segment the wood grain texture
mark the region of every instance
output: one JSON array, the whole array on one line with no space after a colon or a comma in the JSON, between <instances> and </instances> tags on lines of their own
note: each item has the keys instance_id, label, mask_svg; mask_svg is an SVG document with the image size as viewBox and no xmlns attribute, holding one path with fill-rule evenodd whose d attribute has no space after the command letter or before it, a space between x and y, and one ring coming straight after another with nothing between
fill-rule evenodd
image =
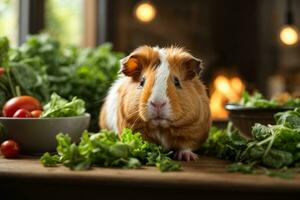
<instances>
[{"instance_id":1,"label":"wood grain texture","mask_svg":"<svg viewBox=\"0 0 300 200\"><path fill-rule=\"evenodd\" d=\"M261 190L284 191L300 191L300 176L298 175L293 179L287 180L269 177L265 175L247 175L236 173L229 173L225 171L226 162L214 158L201 156L197 162L183 163L183 170L179 172L174 172L162 173L154 167L146 167L142 169L132 170L128 169L96 168L86 171L71 171L63 166L52 168L44 168L36 158L22 158L13 160L0 158L0 179L4 178L9 179L28 181L35 181L60 182L79 184L84 183L99 184L136 185L163 187L183 188L184 187L190 188L209 187L226 189L247 190L253 190L257 191Z\"/></svg>"}]
</instances>

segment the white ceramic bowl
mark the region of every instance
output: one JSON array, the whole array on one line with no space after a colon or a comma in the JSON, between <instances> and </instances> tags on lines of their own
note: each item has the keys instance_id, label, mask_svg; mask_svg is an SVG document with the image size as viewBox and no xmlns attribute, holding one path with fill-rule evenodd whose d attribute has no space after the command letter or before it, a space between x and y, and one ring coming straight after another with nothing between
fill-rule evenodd
<instances>
[{"instance_id":1,"label":"white ceramic bowl","mask_svg":"<svg viewBox=\"0 0 300 200\"><path fill-rule=\"evenodd\" d=\"M73 142L78 142L80 138L83 131L89 127L90 117L89 113L82 116L71 117L51 118L12 118L0 117L0 123L4 126L7 138L15 140L20 146L21 152L23 154L41 154L45 152L55 152L57 145L56 138L55 138L58 133L68 133L71 138Z\"/></svg>"}]
</instances>

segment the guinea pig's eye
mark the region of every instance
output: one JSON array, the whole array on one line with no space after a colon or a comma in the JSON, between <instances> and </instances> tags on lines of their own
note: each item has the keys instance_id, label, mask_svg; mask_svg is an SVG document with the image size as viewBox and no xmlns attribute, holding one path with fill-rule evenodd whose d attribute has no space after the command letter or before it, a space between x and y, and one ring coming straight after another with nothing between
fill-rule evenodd
<instances>
[{"instance_id":1,"label":"guinea pig's eye","mask_svg":"<svg viewBox=\"0 0 300 200\"><path fill-rule=\"evenodd\" d=\"M145 77L142 77L141 82L140 80L139 88L142 88L144 86L145 82Z\"/></svg>"},{"instance_id":2,"label":"guinea pig's eye","mask_svg":"<svg viewBox=\"0 0 300 200\"><path fill-rule=\"evenodd\" d=\"M176 77L174 77L173 82L174 80L174 84L177 88L181 88L181 85L179 79Z\"/></svg>"}]
</instances>

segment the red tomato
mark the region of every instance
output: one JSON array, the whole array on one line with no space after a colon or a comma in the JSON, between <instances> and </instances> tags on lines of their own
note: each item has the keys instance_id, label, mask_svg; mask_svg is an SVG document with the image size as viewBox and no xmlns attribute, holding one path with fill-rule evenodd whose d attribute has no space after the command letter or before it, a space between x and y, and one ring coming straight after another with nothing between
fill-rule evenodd
<instances>
[{"instance_id":1,"label":"red tomato","mask_svg":"<svg viewBox=\"0 0 300 200\"><path fill-rule=\"evenodd\" d=\"M0 76L1 76L5 73L5 69L2 67L0 67Z\"/></svg>"},{"instance_id":2,"label":"red tomato","mask_svg":"<svg viewBox=\"0 0 300 200\"><path fill-rule=\"evenodd\" d=\"M19 109L14 113L13 117L16 118L28 118L32 117L31 113L27 110L25 109Z\"/></svg>"},{"instance_id":3,"label":"red tomato","mask_svg":"<svg viewBox=\"0 0 300 200\"><path fill-rule=\"evenodd\" d=\"M3 108L2 112L4 117L12 117L17 110L22 108L27 110L30 112L34 110L39 110L41 109L41 105L39 101L35 98L30 96L18 96L20 97L15 97L6 102L6 103Z\"/></svg>"},{"instance_id":4,"label":"red tomato","mask_svg":"<svg viewBox=\"0 0 300 200\"><path fill-rule=\"evenodd\" d=\"M31 111L31 116L34 118L39 118L41 115L42 111L40 110L33 110L35 111Z\"/></svg>"},{"instance_id":5,"label":"red tomato","mask_svg":"<svg viewBox=\"0 0 300 200\"><path fill-rule=\"evenodd\" d=\"M8 140L4 141L1 145L0 149L2 153L5 158L16 158L18 155L20 151L19 145L14 141L12 140Z\"/></svg>"}]
</instances>

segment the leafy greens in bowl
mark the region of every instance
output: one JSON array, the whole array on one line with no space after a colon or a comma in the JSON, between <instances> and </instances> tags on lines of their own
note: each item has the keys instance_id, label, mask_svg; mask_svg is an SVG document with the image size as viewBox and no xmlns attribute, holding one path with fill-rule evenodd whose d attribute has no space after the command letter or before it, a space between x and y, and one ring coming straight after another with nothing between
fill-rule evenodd
<instances>
[{"instance_id":1,"label":"leafy greens in bowl","mask_svg":"<svg viewBox=\"0 0 300 200\"><path fill-rule=\"evenodd\" d=\"M229 117L230 121L232 121L234 126L240 131L241 135L247 138L251 138L253 137L251 132L253 127L256 123L260 123L264 125L273 124L275 123L274 115L279 112L283 112L285 111L292 110L295 108L300 107L300 98L294 98L288 97L283 100L273 99L269 100L265 99L261 93L256 92L252 95L245 91L242 96L240 102L236 104L226 104L225 107L226 110L229 111Z\"/></svg>"},{"instance_id":2,"label":"leafy greens in bowl","mask_svg":"<svg viewBox=\"0 0 300 200\"><path fill-rule=\"evenodd\" d=\"M267 100L262 94L258 92L254 92L253 95L251 95L246 91L244 91L242 95L242 97L238 104L239 105L243 107L250 108L293 108L300 107L300 98L293 98L288 95L284 95L284 98L278 98L280 97L274 98L270 99L272 100Z\"/></svg>"},{"instance_id":3,"label":"leafy greens in bowl","mask_svg":"<svg viewBox=\"0 0 300 200\"><path fill-rule=\"evenodd\" d=\"M85 102L81 99L74 97L69 101L61 97L57 94L53 93L49 102L45 106L41 116L37 118L31 116L27 118L5 117L0 117L0 125L2 125L5 130L7 138L15 140L20 145L22 153L29 154L38 154L47 151L54 152L56 149L56 142L55 137L57 133L62 132L68 133L73 142L79 141L82 132L88 128L90 120L90 114L85 113Z\"/></svg>"},{"instance_id":4,"label":"leafy greens in bowl","mask_svg":"<svg viewBox=\"0 0 300 200\"><path fill-rule=\"evenodd\" d=\"M44 110L41 116L43 118L67 117L76 116L80 116L84 115L85 111L85 102L81 99L76 98L78 97L73 97L71 101L68 101L55 93L53 93L49 102L44 106Z\"/></svg>"}]
</instances>

